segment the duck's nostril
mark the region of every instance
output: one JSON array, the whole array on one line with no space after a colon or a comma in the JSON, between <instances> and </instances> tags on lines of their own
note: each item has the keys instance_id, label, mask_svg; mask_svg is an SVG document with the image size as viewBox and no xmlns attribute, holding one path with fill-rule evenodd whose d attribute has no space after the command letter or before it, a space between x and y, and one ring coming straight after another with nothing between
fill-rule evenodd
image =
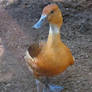
<instances>
[{"instance_id":1,"label":"duck's nostril","mask_svg":"<svg viewBox=\"0 0 92 92\"><path fill-rule=\"evenodd\" d=\"M46 16L47 15L42 15L38 22L31 28L37 29L41 27L45 20Z\"/></svg>"}]
</instances>

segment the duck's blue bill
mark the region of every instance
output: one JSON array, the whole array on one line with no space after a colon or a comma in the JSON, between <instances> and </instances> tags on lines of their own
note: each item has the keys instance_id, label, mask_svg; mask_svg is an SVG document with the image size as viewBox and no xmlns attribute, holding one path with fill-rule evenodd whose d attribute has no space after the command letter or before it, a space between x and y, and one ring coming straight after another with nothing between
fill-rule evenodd
<instances>
[{"instance_id":1,"label":"duck's blue bill","mask_svg":"<svg viewBox=\"0 0 92 92\"><path fill-rule=\"evenodd\" d=\"M47 16L45 15L41 15L41 17L37 23L32 27L36 29L37 29L41 27L41 26L45 20Z\"/></svg>"}]
</instances>

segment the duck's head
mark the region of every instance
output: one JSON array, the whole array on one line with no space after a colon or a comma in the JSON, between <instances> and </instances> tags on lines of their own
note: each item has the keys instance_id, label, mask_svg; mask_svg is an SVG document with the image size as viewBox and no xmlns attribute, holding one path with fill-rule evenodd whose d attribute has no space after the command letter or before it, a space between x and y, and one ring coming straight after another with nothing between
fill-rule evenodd
<instances>
[{"instance_id":1,"label":"duck's head","mask_svg":"<svg viewBox=\"0 0 92 92\"><path fill-rule=\"evenodd\" d=\"M46 6L43 10L41 17L37 23L32 27L36 29L40 28L43 23L46 19L48 20L49 24L52 24L58 27L59 29L61 27L63 20L62 14L59 8L56 4L50 4Z\"/></svg>"}]
</instances>

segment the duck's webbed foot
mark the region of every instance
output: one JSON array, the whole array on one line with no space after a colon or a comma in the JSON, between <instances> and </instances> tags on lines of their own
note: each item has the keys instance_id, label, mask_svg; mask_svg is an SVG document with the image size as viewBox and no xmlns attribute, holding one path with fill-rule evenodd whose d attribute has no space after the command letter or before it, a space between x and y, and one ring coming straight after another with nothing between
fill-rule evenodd
<instances>
[{"instance_id":1,"label":"duck's webbed foot","mask_svg":"<svg viewBox=\"0 0 92 92\"><path fill-rule=\"evenodd\" d=\"M64 88L64 87L56 85L50 84L49 85L49 81L50 80L46 79L47 80L45 84L45 87L43 88L43 92L61 92Z\"/></svg>"}]
</instances>

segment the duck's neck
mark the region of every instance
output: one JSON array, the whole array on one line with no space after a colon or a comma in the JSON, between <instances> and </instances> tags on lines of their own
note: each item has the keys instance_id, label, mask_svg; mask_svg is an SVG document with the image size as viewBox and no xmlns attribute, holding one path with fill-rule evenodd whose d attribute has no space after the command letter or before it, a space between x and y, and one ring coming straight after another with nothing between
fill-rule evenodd
<instances>
[{"instance_id":1,"label":"duck's neck","mask_svg":"<svg viewBox=\"0 0 92 92\"><path fill-rule=\"evenodd\" d=\"M60 35L60 27L59 29L56 25L50 24L49 34L48 37L47 46L50 46L57 45L61 42Z\"/></svg>"}]
</instances>

